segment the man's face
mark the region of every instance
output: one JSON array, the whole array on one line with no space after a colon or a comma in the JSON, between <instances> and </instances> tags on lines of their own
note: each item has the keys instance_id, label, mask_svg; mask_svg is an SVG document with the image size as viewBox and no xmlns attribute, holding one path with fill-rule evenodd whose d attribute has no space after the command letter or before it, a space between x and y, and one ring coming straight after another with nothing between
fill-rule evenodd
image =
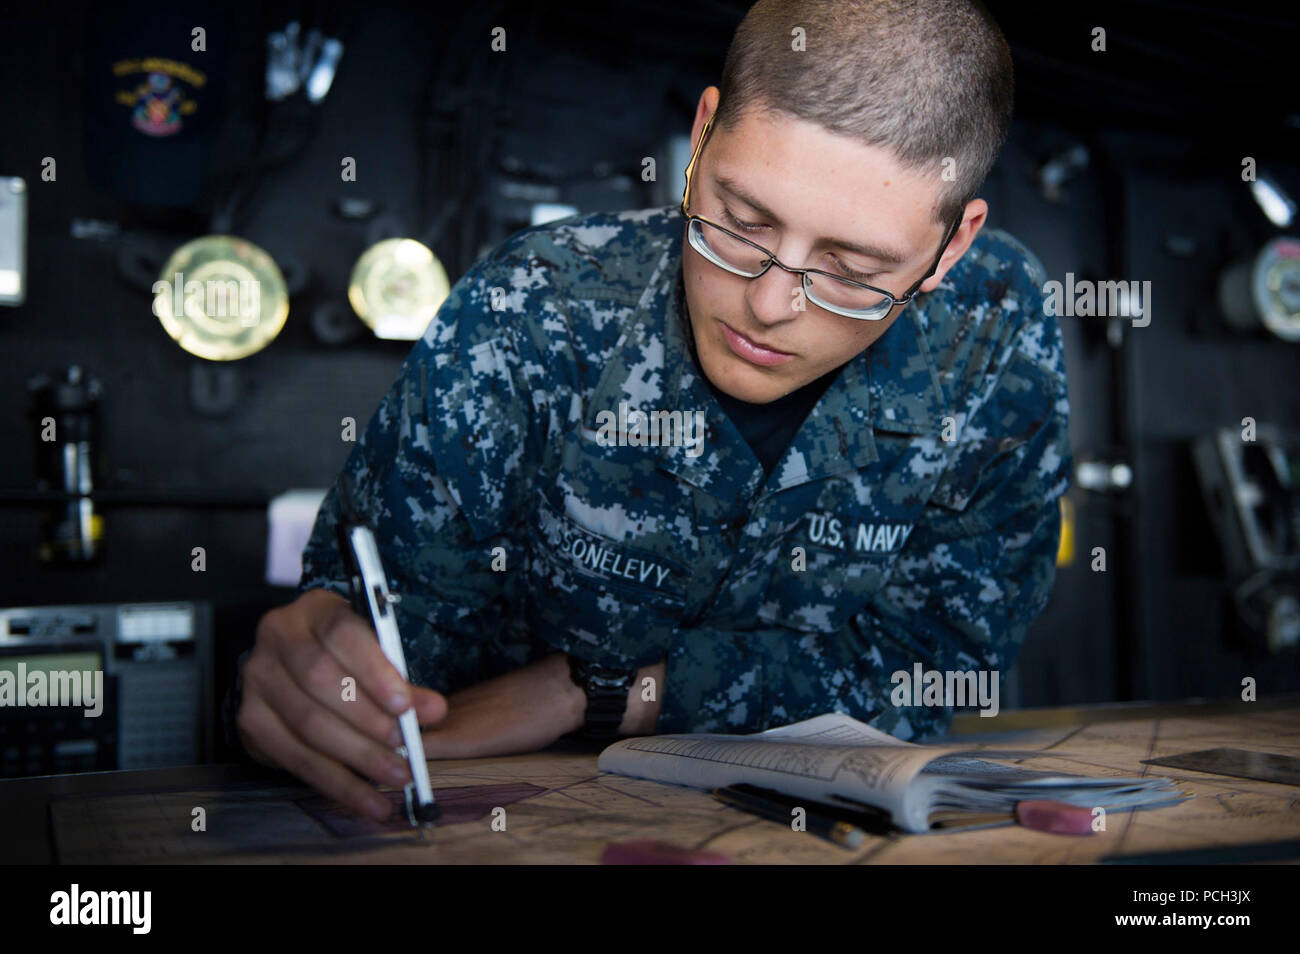
<instances>
[{"instance_id":1,"label":"man's face","mask_svg":"<svg viewBox=\"0 0 1300 954\"><path fill-rule=\"evenodd\" d=\"M796 118L750 110L733 131L714 125L694 171L689 213L702 215L768 249L786 266L818 268L870 284L900 296L928 270L947 230L931 220L940 187L929 177L902 169L890 154ZM683 265L686 302L703 371L717 388L744 402L764 404L782 397L855 357L886 332L904 306L895 306L883 321L864 321L825 311L801 294L801 278L773 265L756 280L734 275L705 259L683 238ZM932 289L971 240L963 225L935 274L922 288ZM693 142L697 142L706 112L698 114ZM863 247L852 251L838 242Z\"/></svg>"}]
</instances>

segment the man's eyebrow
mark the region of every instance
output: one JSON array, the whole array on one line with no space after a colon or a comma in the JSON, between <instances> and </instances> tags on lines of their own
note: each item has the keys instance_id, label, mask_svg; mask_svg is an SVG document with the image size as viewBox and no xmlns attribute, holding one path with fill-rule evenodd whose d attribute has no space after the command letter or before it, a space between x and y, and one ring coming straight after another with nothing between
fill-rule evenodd
<instances>
[{"instance_id":1,"label":"man's eyebrow","mask_svg":"<svg viewBox=\"0 0 1300 954\"><path fill-rule=\"evenodd\" d=\"M822 238L825 244L846 250L878 260L883 263L893 265L901 264L907 261L909 257L889 247L853 242L844 239ZM720 188L745 202L765 217L780 225L780 218L758 200L747 192L736 180L722 174L714 174L713 178Z\"/></svg>"}]
</instances>

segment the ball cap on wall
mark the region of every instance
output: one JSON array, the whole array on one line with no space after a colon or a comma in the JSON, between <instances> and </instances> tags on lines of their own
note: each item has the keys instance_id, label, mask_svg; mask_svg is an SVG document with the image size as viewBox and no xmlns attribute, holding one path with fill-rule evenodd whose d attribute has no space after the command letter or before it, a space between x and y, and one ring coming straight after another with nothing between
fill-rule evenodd
<instances>
[{"instance_id":1,"label":"ball cap on wall","mask_svg":"<svg viewBox=\"0 0 1300 954\"><path fill-rule=\"evenodd\" d=\"M95 188L129 202L171 208L194 207L200 199L225 88L231 33L228 15L205 3L189 4L182 10L168 4L130 1L93 6L86 28L85 92L86 96L85 149L88 179ZM202 28L202 50L196 50L195 28Z\"/></svg>"}]
</instances>

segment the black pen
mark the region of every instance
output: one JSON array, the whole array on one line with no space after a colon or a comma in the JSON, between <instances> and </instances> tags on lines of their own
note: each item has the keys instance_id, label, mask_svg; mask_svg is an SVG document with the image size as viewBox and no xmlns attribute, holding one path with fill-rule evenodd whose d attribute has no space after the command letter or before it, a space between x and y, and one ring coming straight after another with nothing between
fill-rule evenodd
<instances>
[{"instance_id":1,"label":"black pen","mask_svg":"<svg viewBox=\"0 0 1300 954\"><path fill-rule=\"evenodd\" d=\"M825 806L811 800L800 801L784 794L750 785L734 785L713 789L714 797L726 804L762 817L789 825L792 818L792 808L802 808L805 813L806 830L843 847L858 848L867 835L863 829L822 810Z\"/></svg>"},{"instance_id":2,"label":"black pen","mask_svg":"<svg viewBox=\"0 0 1300 954\"><path fill-rule=\"evenodd\" d=\"M808 799L797 799L785 793L751 784L742 783L729 787L735 790L748 793L788 807L813 806L819 814L842 821L861 829L868 834L885 835L895 834L897 830L888 811L835 793L829 794L830 802Z\"/></svg>"}]
</instances>

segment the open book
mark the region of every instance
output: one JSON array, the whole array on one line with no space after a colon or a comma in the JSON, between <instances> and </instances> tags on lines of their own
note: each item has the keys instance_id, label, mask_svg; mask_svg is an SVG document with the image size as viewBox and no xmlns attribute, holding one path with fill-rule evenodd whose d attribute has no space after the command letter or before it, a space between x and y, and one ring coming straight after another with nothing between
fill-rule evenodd
<instances>
[{"instance_id":1,"label":"open book","mask_svg":"<svg viewBox=\"0 0 1300 954\"><path fill-rule=\"evenodd\" d=\"M864 803L889 814L895 826L909 832L927 832L936 818L962 812L1012 815L1018 800L1049 799L1106 811L1157 807L1182 801L1185 797L1169 780L1158 778L1101 778L1034 771L986 760L1033 757L1034 751L980 750L970 745L919 745L901 741L838 712L750 735L696 734L626 738L602 750L597 765L602 771L706 789L746 783L829 804Z\"/></svg>"}]
</instances>

